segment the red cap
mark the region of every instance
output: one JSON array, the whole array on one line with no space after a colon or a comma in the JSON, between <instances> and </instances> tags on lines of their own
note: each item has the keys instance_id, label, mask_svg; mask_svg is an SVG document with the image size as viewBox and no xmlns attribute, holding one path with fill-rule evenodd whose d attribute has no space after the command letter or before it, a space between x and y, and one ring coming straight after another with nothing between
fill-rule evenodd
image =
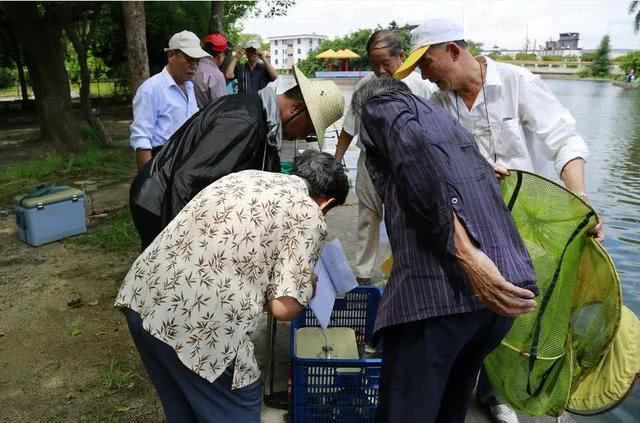
<instances>
[{"instance_id":1,"label":"red cap","mask_svg":"<svg viewBox=\"0 0 640 423\"><path fill-rule=\"evenodd\" d=\"M204 38L203 41L204 44L210 44L212 51L217 52L224 52L227 47L227 39L221 34L217 33L215 34L211 34Z\"/></svg>"}]
</instances>

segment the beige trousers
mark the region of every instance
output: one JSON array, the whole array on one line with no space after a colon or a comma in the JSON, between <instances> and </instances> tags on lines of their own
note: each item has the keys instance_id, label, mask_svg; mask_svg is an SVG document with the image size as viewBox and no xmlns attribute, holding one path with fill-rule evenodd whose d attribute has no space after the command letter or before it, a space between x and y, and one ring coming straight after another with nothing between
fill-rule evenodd
<instances>
[{"instance_id":1,"label":"beige trousers","mask_svg":"<svg viewBox=\"0 0 640 423\"><path fill-rule=\"evenodd\" d=\"M365 165L365 154L362 150L358 159L355 191L358 201L357 242L355 269L356 276L359 278L371 278L374 272L379 244L379 239L380 225L383 214L383 203L376 190L370 177Z\"/></svg>"}]
</instances>

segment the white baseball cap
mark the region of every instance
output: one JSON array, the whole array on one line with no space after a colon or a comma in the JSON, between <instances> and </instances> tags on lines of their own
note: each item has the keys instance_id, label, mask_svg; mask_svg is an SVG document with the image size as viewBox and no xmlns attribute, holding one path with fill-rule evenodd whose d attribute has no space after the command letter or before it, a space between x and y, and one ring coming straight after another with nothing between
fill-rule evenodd
<instances>
[{"instance_id":1,"label":"white baseball cap","mask_svg":"<svg viewBox=\"0 0 640 423\"><path fill-rule=\"evenodd\" d=\"M254 38L249 40L244 44L245 49L252 48L259 50L261 49L261 45L262 43L260 38Z\"/></svg>"},{"instance_id":2,"label":"white baseball cap","mask_svg":"<svg viewBox=\"0 0 640 423\"><path fill-rule=\"evenodd\" d=\"M456 22L444 19L429 19L410 32L412 50L407 58L394 74L394 78L399 79L403 79L413 72L419 61L431 45L460 40L465 40L463 27Z\"/></svg>"},{"instance_id":3,"label":"white baseball cap","mask_svg":"<svg viewBox=\"0 0 640 423\"><path fill-rule=\"evenodd\" d=\"M165 48L164 51L175 50L179 50L186 54L187 56L198 59L210 56L209 54L204 51L201 47L199 38L192 32L186 30L175 34L169 39L169 47Z\"/></svg>"}]
</instances>

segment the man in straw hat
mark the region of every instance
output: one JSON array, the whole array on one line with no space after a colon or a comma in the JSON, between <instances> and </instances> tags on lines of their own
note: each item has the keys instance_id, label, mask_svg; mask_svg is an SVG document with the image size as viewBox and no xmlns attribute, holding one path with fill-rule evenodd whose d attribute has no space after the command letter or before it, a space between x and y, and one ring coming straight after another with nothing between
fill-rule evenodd
<instances>
[{"instance_id":1,"label":"man in straw hat","mask_svg":"<svg viewBox=\"0 0 640 423\"><path fill-rule=\"evenodd\" d=\"M378 250L380 234L380 224L383 214L383 204L372 183L364 164L366 156L364 146L358 140L357 144L360 149L358 160L355 190L358 200L357 244L356 252L355 271L358 282L363 285L368 285L373 275ZM355 91L373 78L391 76L400 66L405 56L398 34L394 31L388 30L378 30L371 35L367 43L367 54L373 73L360 80L356 86ZM339 136L335 156L338 160L342 160L346 151L353 139L357 137L359 124L350 106L345 113L342 131ZM429 98L437 89L432 83L422 80L417 73L410 73L403 80L413 93L424 98Z\"/></svg>"},{"instance_id":2,"label":"man in straw hat","mask_svg":"<svg viewBox=\"0 0 640 423\"><path fill-rule=\"evenodd\" d=\"M123 309L134 341L162 403L168 422L259 422L262 396L259 371L250 334L254 332L265 308L278 320L291 320L312 297L313 269L326 235L325 215L331 208L344 203L350 187L344 169L330 154L308 149L295 159L292 176L279 174L278 146L283 138L302 138L314 132L322 140L325 129L343 115L344 97L332 81L310 81L295 66L293 72L298 85L278 97L270 87L253 94L220 97L182 126L160 153L143 169L134 182L131 193L134 221L146 247L125 278L115 304Z\"/></svg>"},{"instance_id":3,"label":"man in straw hat","mask_svg":"<svg viewBox=\"0 0 640 423\"><path fill-rule=\"evenodd\" d=\"M199 39L194 33L187 31L181 31L170 38L169 45L165 50L167 54L167 64L163 71L146 80L138 89L133 100L133 112L134 118L131 128L130 146L136 151L138 168L142 168L164 145L177 129L198 110L192 79L194 78L199 59L210 56L201 48Z\"/></svg>"},{"instance_id":4,"label":"man in straw hat","mask_svg":"<svg viewBox=\"0 0 640 423\"><path fill-rule=\"evenodd\" d=\"M130 205L134 222L142 241L143 249L147 247L162 230L198 192L216 180L230 173L247 169L255 169L280 172L280 161L278 153L282 139L299 139L315 132L319 142L323 141L326 128L342 116L344 104L343 95L334 82L309 80L296 66L292 72L298 84L278 97L273 89L267 87L256 93L233 96L226 96L216 99L204 110L185 123L172 137L163 150L139 172L133 182L130 194Z\"/></svg>"},{"instance_id":5,"label":"man in straw hat","mask_svg":"<svg viewBox=\"0 0 640 423\"><path fill-rule=\"evenodd\" d=\"M411 32L412 51L407 59L394 75L396 79L401 79L418 67L423 77L437 84L441 91L432 98L451 113L457 121L472 133L482 155L493 165L497 175L508 174L507 168L515 168L535 172L555 179L559 176L567 188L586 200L585 188L584 163L589 151L587 145L576 130L575 121L568 110L563 107L538 76L521 67L495 61L485 56L474 57L467 48L462 27L454 22L442 19L429 19ZM493 393L486 377L482 372L478 385L477 394L479 400L489 408L495 420L500 423L518 423L517 415ZM601 223L590 233L599 240L604 236Z\"/></svg>"}]
</instances>

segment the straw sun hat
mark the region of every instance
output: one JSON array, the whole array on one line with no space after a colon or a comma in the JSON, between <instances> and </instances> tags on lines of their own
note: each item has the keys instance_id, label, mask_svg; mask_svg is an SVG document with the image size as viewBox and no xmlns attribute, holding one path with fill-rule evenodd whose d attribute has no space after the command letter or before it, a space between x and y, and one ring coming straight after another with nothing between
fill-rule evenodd
<instances>
[{"instance_id":1,"label":"straw sun hat","mask_svg":"<svg viewBox=\"0 0 640 423\"><path fill-rule=\"evenodd\" d=\"M313 124L320 148L322 148L326 129L335 122L342 116L344 109L344 98L338 86L333 81L315 80L309 80L300 70L297 66L293 66L293 74L297 83L300 87L302 95Z\"/></svg>"}]
</instances>

